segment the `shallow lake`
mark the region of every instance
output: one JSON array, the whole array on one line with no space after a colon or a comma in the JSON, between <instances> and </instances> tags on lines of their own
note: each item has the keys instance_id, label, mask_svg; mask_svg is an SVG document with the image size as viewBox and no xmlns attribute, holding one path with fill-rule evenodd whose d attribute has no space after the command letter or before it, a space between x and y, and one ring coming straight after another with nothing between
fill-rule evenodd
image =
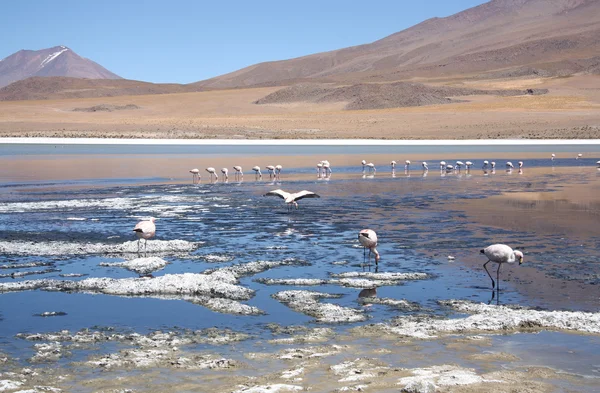
<instances>
[{"instance_id":1,"label":"shallow lake","mask_svg":"<svg viewBox=\"0 0 600 393\"><path fill-rule=\"evenodd\" d=\"M510 153L495 149L449 150L410 150L343 148L320 149L296 147L288 151L256 148L224 153L226 148L199 152L153 147L152 151L90 146L52 152L45 147L1 146L0 197L0 284L36 281L40 286L0 292L0 350L26 366L35 352L31 342L18 338L16 334L103 329L144 334L158 330L220 328L246 333L253 337L221 352L248 352L273 336L269 324L333 328L340 335L359 325L387 322L399 316L428 314L441 318L457 318L465 314L445 307L440 301L455 299L536 309L597 312L600 295L600 232L583 218L600 219L600 170L595 169L599 155L590 152L576 160L577 147L561 153L553 163L544 147ZM270 266L237 276L239 286L251 290L249 297L234 300L255 310L250 316L205 305L207 300L150 289L130 296L112 293L101 286L57 288L52 280L75 282L94 278L155 280L163 276L205 272L259 261L273 262ZM556 332L540 332L510 336L496 335L494 345L520 358L514 365L536 364L594 379L600 370L600 337ZM277 298L277 294L291 290L316 291L336 296L318 301L338 305L345 310L355 310L363 320L326 322ZM525 264L505 266L500 274L501 291L492 298L491 282L482 266L486 259L478 250L492 243L505 243L525 253ZM168 263L149 278L112 264L156 255ZM379 238L380 264L365 263L364 252L357 239L359 229L375 229ZM282 199L263 195L278 188L290 191L311 190L321 198L299 200L299 210L288 211ZM139 254L133 225L150 217L156 217L156 235ZM377 298L407 301L413 308L361 302L360 291L377 286ZM419 367L453 355L434 340L427 361L405 361L404 366ZM475 161L471 170L440 171L439 161ZM571 187L577 195L573 199L527 200L523 195L567 193ZM416 279L384 280L364 273L424 273ZM334 171L329 177L317 176L315 164L325 153ZM83 349L56 361L67 368L72 361L85 360L90 354ZM280 178L271 178L264 166L284 163ZM523 170L505 171L505 161L524 161ZM377 174L362 170L361 156L377 165ZM244 166L244 179L236 178L231 167L239 162ZM214 165L220 178L212 182L203 168ZM199 184L192 184L191 167L199 167L202 177ZM483 159L498 162L494 171L481 169ZM579 355L567 362L559 356L575 348ZM249 168L255 163L264 169L260 180ZM520 211L513 228L507 210ZM423 170L418 155L428 158L429 171ZM223 179L220 168L229 165L229 180ZM312 279L311 285L295 284L292 279ZM393 174L389 162L396 154L398 164ZM553 227L552 220L557 215L565 218ZM413 160L405 172L404 157ZM41 317L51 311L62 315ZM540 345L552 340L552 348Z\"/></svg>"}]
</instances>

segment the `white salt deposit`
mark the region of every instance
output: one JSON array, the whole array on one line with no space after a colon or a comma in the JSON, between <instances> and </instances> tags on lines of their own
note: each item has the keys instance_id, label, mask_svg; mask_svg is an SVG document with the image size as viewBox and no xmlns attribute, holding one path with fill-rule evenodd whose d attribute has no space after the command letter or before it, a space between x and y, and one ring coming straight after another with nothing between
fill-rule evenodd
<instances>
[{"instance_id":1,"label":"white salt deposit","mask_svg":"<svg viewBox=\"0 0 600 393\"><path fill-rule=\"evenodd\" d=\"M128 296L175 295L195 295L218 296L236 300L248 300L254 292L250 289L233 284L237 280L223 271L216 274L196 274L192 273L170 274L150 279L144 278L126 278L120 279L106 278L88 278L80 281L60 280L51 280L47 279L0 283L0 292L40 289L44 290L75 291L93 293L101 293L113 295Z\"/></svg>"},{"instance_id":2,"label":"white salt deposit","mask_svg":"<svg viewBox=\"0 0 600 393\"><path fill-rule=\"evenodd\" d=\"M105 199L83 199L63 200L49 201L27 202L16 202L4 203L0 205L0 213L16 213L34 211L68 211L80 208L92 209L124 210L131 209L134 205L133 203L134 199L128 198L109 198Z\"/></svg>"},{"instance_id":3,"label":"white salt deposit","mask_svg":"<svg viewBox=\"0 0 600 393\"><path fill-rule=\"evenodd\" d=\"M502 382L495 380L487 380L476 374L474 370L448 365L444 365L410 370L413 376L398 379L398 383L402 388L402 392L417 392L421 393L434 392L440 387L467 385L488 382Z\"/></svg>"},{"instance_id":4,"label":"white salt deposit","mask_svg":"<svg viewBox=\"0 0 600 393\"><path fill-rule=\"evenodd\" d=\"M425 317L398 317L390 323L374 325L385 331L402 336L426 339L436 337L440 334L495 332L517 331L523 329L532 330L560 330L600 334L600 313L594 313L563 311L541 311L525 309L516 309L504 306L498 306L474 303L460 300L450 300L442 303L458 311L474 314L464 318L444 319Z\"/></svg>"},{"instance_id":5,"label":"white salt deposit","mask_svg":"<svg viewBox=\"0 0 600 393\"><path fill-rule=\"evenodd\" d=\"M4 380L0 380L0 392L11 391L13 391L23 385L23 383L18 381L9 380L3 379Z\"/></svg>"},{"instance_id":6,"label":"white salt deposit","mask_svg":"<svg viewBox=\"0 0 600 393\"><path fill-rule=\"evenodd\" d=\"M352 322L363 321L367 319L367 315L362 310L358 310L329 303L319 303L319 299L324 298L337 298L341 296L320 292L296 290L278 292L272 297L286 304L294 310L316 318L317 322L331 323Z\"/></svg>"},{"instance_id":7,"label":"white salt deposit","mask_svg":"<svg viewBox=\"0 0 600 393\"><path fill-rule=\"evenodd\" d=\"M232 392L234 393L269 393L288 392L292 392L304 390L302 386L286 384L271 384L269 385L262 385L249 387L243 386L239 389Z\"/></svg>"},{"instance_id":8,"label":"white salt deposit","mask_svg":"<svg viewBox=\"0 0 600 393\"><path fill-rule=\"evenodd\" d=\"M157 257L149 257L145 258L137 258L129 261L121 262L116 262L112 263L108 262L103 262L99 264L99 266L110 267L122 267L126 269L137 273L141 275L146 275L156 271L162 269L167 265L167 261L161 258Z\"/></svg>"},{"instance_id":9,"label":"white salt deposit","mask_svg":"<svg viewBox=\"0 0 600 393\"><path fill-rule=\"evenodd\" d=\"M18 255L35 255L42 256L65 255L109 254L115 254L138 253L138 240L116 244L92 243L82 243L55 241L50 242L16 241L0 241L0 253ZM173 253L190 252L197 248L202 243L198 242L191 242L183 240L152 240L147 242L147 250L142 241L141 248L142 253Z\"/></svg>"},{"instance_id":10,"label":"white salt deposit","mask_svg":"<svg viewBox=\"0 0 600 393\"><path fill-rule=\"evenodd\" d=\"M431 277L426 273L407 273L385 272L378 273L372 272L343 272L345 273L333 274L332 273L332 277L341 278L364 278L374 280L416 280L427 279Z\"/></svg>"}]
</instances>

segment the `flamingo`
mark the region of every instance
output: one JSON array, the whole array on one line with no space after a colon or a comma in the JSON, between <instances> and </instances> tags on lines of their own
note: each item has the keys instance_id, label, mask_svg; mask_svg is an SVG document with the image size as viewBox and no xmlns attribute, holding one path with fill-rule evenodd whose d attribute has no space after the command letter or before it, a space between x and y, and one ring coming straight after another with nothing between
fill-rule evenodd
<instances>
[{"instance_id":1,"label":"flamingo","mask_svg":"<svg viewBox=\"0 0 600 393\"><path fill-rule=\"evenodd\" d=\"M453 166L449 164L447 164L445 170L446 168L446 172L450 172L454 170L454 166Z\"/></svg>"},{"instance_id":2,"label":"flamingo","mask_svg":"<svg viewBox=\"0 0 600 393\"><path fill-rule=\"evenodd\" d=\"M321 162L320 161L317 165L317 170L318 178L321 178L322 174L323 163Z\"/></svg>"},{"instance_id":3,"label":"flamingo","mask_svg":"<svg viewBox=\"0 0 600 393\"><path fill-rule=\"evenodd\" d=\"M282 165L276 165L275 168L275 176L278 178L280 178L281 171L282 169Z\"/></svg>"},{"instance_id":4,"label":"flamingo","mask_svg":"<svg viewBox=\"0 0 600 393\"><path fill-rule=\"evenodd\" d=\"M515 250L506 245L502 244L495 244L487 247L479 251L483 254L489 259L483 266L492 281L492 290L495 286L495 283L490 273L487 269L486 265L490 262L498 263L497 275L498 287L499 291L499 272L502 264L507 263L511 264L518 260L520 266L523 262L523 254L521 251Z\"/></svg>"},{"instance_id":5,"label":"flamingo","mask_svg":"<svg viewBox=\"0 0 600 393\"><path fill-rule=\"evenodd\" d=\"M422 165L424 171L428 171L428 166L427 162L424 162L423 160Z\"/></svg>"},{"instance_id":6,"label":"flamingo","mask_svg":"<svg viewBox=\"0 0 600 393\"><path fill-rule=\"evenodd\" d=\"M456 161L456 162L455 166L458 171L460 171L461 167L465 165L464 164L462 161Z\"/></svg>"},{"instance_id":7,"label":"flamingo","mask_svg":"<svg viewBox=\"0 0 600 393\"><path fill-rule=\"evenodd\" d=\"M254 171L255 171L255 179L258 178L262 179L262 174L259 166L255 166L251 169Z\"/></svg>"},{"instance_id":8,"label":"flamingo","mask_svg":"<svg viewBox=\"0 0 600 393\"><path fill-rule=\"evenodd\" d=\"M446 167L447 163L444 161L440 161L440 170L442 170L446 169Z\"/></svg>"},{"instance_id":9,"label":"flamingo","mask_svg":"<svg viewBox=\"0 0 600 393\"><path fill-rule=\"evenodd\" d=\"M362 172L365 173L365 167L367 164L368 163L364 160L362 160Z\"/></svg>"},{"instance_id":10,"label":"flamingo","mask_svg":"<svg viewBox=\"0 0 600 393\"><path fill-rule=\"evenodd\" d=\"M141 221L137 223L133 230L136 234L138 238L138 254L140 251L140 240L143 238L145 241L145 252L147 249L147 240L155 236L156 230L155 222L157 218L152 217L148 220Z\"/></svg>"},{"instance_id":11,"label":"flamingo","mask_svg":"<svg viewBox=\"0 0 600 393\"><path fill-rule=\"evenodd\" d=\"M485 160L483 163L482 169L486 170L489 164L489 161Z\"/></svg>"},{"instance_id":12,"label":"flamingo","mask_svg":"<svg viewBox=\"0 0 600 393\"><path fill-rule=\"evenodd\" d=\"M405 170L408 170L411 163L411 161L410 160L406 160L405 163Z\"/></svg>"},{"instance_id":13,"label":"flamingo","mask_svg":"<svg viewBox=\"0 0 600 393\"><path fill-rule=\"evenodd\" d=\"M555 154L553 152L551 155L551 161L554 161L555 158Z\"/></svg>"},{"instance_id":14,"label":"flamingo","mask_svg":"<svg viewBox=\"0 0 600 393\"><path fill-rule=\"evenodd\" d=\"M496 165L496 164L493 160L491 163L491 168L494 169L495 169Z\"/></svg>"},{"instance_id":15,"label":"flamingo","mask_svg":"<svg viewBox=\"0 0 600 393\"><path fill-rule=\"evenodd\" d=\"M210 175L212 181L212 175L216 176L215 177L215 181L218 180L218 176L216 172L215 168L211 167L207 167L206 170Z\"/></svg>"},{"instance_id":16,"label":"flamingo","mask_svg":"<svg viewBox=\"0 0 600 393\"><path fill-rule=\"evenodd\" d=\"M227 179L228 181L228 169L226 168L222 168L221 171L226 181Z\"/></svg>"},{"instance_id":17,"label":"flamingo","mask_svg":"<svg viewBox=\"0 0 600 393\"><path fill-rule=\"evenodd\" d=\"M521 161L519 161L518 164L519 169L521 169L523 166L523 162Z\"/></svg>"},{"instance_id":18,"label":"flamingo","mask_svg":"<svg viewBox=\"0 0 600 393\"><path fill-rule=\"evenodd\" d=\"M199 169L195 168L189 171L192 175L193 184L197 184L199 182L200 178Z\"/></svg>"},{"instance_id":19,"label":"flamingo","mask_svg":"<svg viewBox=\"0 0 600 393\"><path fill-rule=\"evenodd\" d=\"M233 166L233 168L235 171L235 177L238 178L240 177L243 178L243 174L242 167L240 166Z\"/></svg>"},{"instance_id":20,"label":"flamingo","mask_svg":"<svg viewBox=\"0 0 600 393\"><path fill-rule=\"evenodd\" d=\"M597 161L596 163L598 167L599 169L600 167L600 161Z\"/></svg>"},{"instance_id":21,"label":"flamingo","mask_svg":"<svg viewBox=\"0 0 600 393\"><path fill-rule=\"evenodd\" d=\"M393 162L392 160L390 164L391 166L392 172L396 171L395 170L395 169L397 162L393 160Z\"/></svg>"},{"instance_id":22,"label":"flamingo","mask_svg":"<svg viewBox=\"0 0 600 393\"><path fill-rule=\"evenodd\" d=\"M583 156L582 153L579 153L576 158L577 159L583 158L581 157Z\"/></svg>"},{"instance_id":23,"label":"flamingo","mask_svg":"<svg viewBox=\"0 0 600 393\"><path fill-rule=\"evenodd\" d=\"M511 163L510 161L506 163L506 166L507 170L512 170L514 168L514 164L513 166L512 161Z\"/></svg>"},{"instance_id":24,"label":"flamingo","mask_svg":"<svg viewBox=\"0 0 600 393\"><path fill-rule=\"evenodd\" d=\"M376 248L378 244L378 240L375 231L368 229L364 229L359 232L358 237L360 244L364 247L363 262L366 256L366 249L369 249L368 263L370 264L371 253L375 254L375 260L376 266L380 259L380 255Z\"/></svg>"},{"instance_id":25,"label":"flamingo","mask_svg":"<svg viewBox=\"0 0 600 393\"><path fill-rule=\"evenodd\" d=\"M325 176L328 177L331 175L332 171L330 167L330 165L329 161L325 160L326 161L322 161L322 165L323 171Z\"/></svg>"},{"instance_id":26,"label":"flamingo","mask_svg":"<svg viewBox=\"0 0 600 393\"><path fill-rule=\"evenodd\" d=\"M466 161L465 164L466 170L469 171L471 166L474 164L470 161Z\"/></svg>"},{"instance_id":27,"label":"flamingo","mask_svg":"<svg viewBox=\"0 0 600 393\"><path fill-rule=\"evenodd\" d=\"M371 173L372 171L374 175L376 173L376 169L374 164L372 163L367 163L366 166L369 167L369 172Z\"/></svg>"},{"instance_id":28,"label":"flamingo","mask_svg":"<svg viewBox=\"0 0 600 393\"><path fill-rule=\"evenodd\" d=\"M271 165L267 165L265 168L268 170L269 174L269 176L270 178L274 176L275 167Z\"/></svg>"},{"instance_id":29,"label":"flamingo","mask_svg":"<svg viewBox=\"0 0 600 393\"><path fill-rule=\"evenodd\" d=\"M313 192L305 190L295 193L289 193L284 191L280 189L276 189L265 194L264 196L277 196L283 199L287 205L289 211L294 205L296 209L298 209L298 205L297 201L304 198L320 198L320 196Z\"/></svg>"}]
</instances>

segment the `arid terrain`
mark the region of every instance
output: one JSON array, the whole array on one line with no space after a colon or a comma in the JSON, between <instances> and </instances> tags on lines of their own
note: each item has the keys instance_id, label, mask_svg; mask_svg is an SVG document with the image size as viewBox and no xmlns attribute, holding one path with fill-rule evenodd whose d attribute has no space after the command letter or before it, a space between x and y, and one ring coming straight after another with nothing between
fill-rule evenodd
<instances>
[{"instance_id":1,"label":"arid terrain","mask_svg":"<svg viewBox=\"0 0 600 393\"><path fill-rule=\"evenodd\" d=\"M527 94L507 96L489 95L475 95L452 97L452 103L410 107L361 110L346 109L349 101L320 102L300 101L259 104L255 103L282 88L268 87L183 93L73 99L61 99L0 102L0 136L147 138L248 138L256 139L323 138L430 139L531 138L600 138L600 75L580 75L569 77L508 78L483 80L449 79L428 80L428 84L437 86L492 90L548 89L548 94L536 95ZM135 108L95 112L93 107L123 108Z\"/></svg>"}]
</instances>

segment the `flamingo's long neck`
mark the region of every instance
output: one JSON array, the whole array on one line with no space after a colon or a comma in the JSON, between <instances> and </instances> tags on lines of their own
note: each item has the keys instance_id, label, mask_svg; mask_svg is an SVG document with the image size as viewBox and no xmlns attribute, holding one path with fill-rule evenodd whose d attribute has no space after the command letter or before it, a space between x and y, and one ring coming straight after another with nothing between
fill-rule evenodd
<instances>
[{"instance_id":1,"label":"flamingo's long neck","mask_svg":"<svg viewBox=\"0 0 600 393\"><path fill-rule=\"evenodd\" d=\"M371 250L375 255L375 260L376 262L380 260L380 255L378 251L377 251L375 247L372 247Z\"/></svg>"}]
</instances>

